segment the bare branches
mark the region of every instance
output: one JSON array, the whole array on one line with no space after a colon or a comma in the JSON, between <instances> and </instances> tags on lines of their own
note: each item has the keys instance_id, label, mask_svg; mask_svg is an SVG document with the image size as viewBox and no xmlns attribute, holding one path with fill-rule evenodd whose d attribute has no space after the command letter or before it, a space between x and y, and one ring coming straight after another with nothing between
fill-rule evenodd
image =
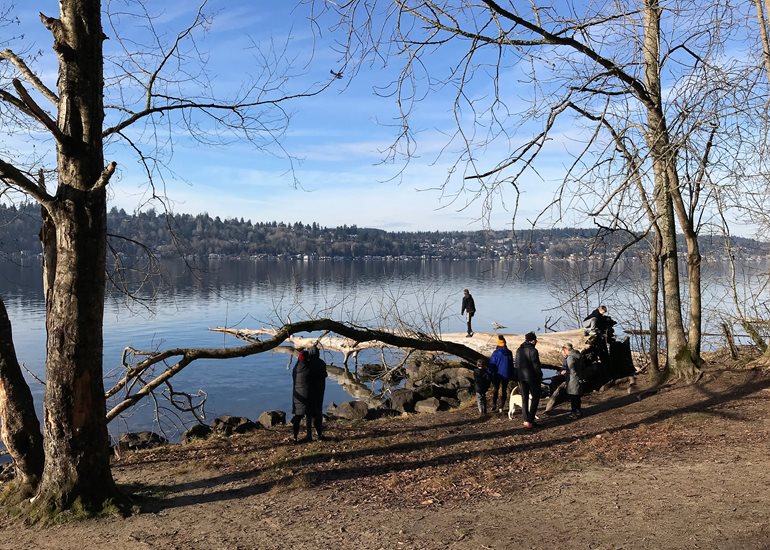
<instances>
[{"instance_id":1,"label":"bare branches","mask_svg":"<svg viewBox=\"0 0 770 550\"><path fill-rule=\"evenodd\" d=\"M361 327L328 319L317 319L286 324L276 330L272 337L242 346L230 348L177 348L154 352L146 352L127 348L124 352L123 363L128 369L124 376L105 394L107 398L115 396L125 388L129 389L125 394L124 398L107 413L108 422L151 393L193 362L200 359L225 359L239 357L246 357L274 349L294 334L304 332L330 331L357 342L367 342L376 341L393 346L417 350L447 353L474 362L484 356L478 352L463 345L430 337L421 333L399 333ZM165 370L149 381L143 383L141 388L132 393L130 388L155 366L161 364L165 365ZM127 358L130 355L147 357L131 367Z\"/></svg>"},{"instance_id":2,"label":"bare branches","mask_svg":"<svg viewBox=\"0 0 770 550\"><path fill-rule=\"evenodd\" d=\"M0 159L0 181L25 193L33 197L44 206L49 207L53 204L53 197L47 193L44 189L39 186L25 174L14 166Z\"/></svg>"},{"instance_id":3,"label":"bare branches","mask_svg":"<svg viewBox=\"0 0 770 550\"><path fill-rule=\"evenodd\" d=\"M6 60L11 62L28 83L29 83L39 92L55 106L58 106L58 98L27 65L22 58L9 49L0 51L0 61Z\"/></svg>"}]
</instances>

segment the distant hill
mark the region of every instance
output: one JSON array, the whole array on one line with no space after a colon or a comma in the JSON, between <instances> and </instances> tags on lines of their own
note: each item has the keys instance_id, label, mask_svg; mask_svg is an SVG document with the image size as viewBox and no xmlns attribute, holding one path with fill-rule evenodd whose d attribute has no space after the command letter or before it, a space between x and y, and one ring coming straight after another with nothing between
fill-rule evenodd
<instances>
[{"instance_id":1,"label":"distant hill","mask_svg":"<svg viewBox=\"0 0 770 550\"><path fill-rule=\"evenodd\" d=\"M294 256L358 258L368 256L401 256L455 259L484 258L513 258L534 255L552 258L611 257L631 241L633 236L627 233L584 228L564 228L518 231L444 231L390 232L378 229L344 225L333 228L321 227L317 223L285 222L211 218L208 214L159 214L153 210L134 214L113 208L108 214L109 241L113 250L127 256L135 256L143 253L139 243L163 258L182 255L240 257L290 255ZM14 206L0 204L0 256L37 255L39 251L40 208L33 204ZM767 254L768 245L751 239L733 237L732 242L735 248L748 254ZM722 257L724 244L721 236L701 236L701 245L704 256ZM647 248L643 241L632 246L624 253L628 256L641 256Z\"/></svg>"}]
</instances>

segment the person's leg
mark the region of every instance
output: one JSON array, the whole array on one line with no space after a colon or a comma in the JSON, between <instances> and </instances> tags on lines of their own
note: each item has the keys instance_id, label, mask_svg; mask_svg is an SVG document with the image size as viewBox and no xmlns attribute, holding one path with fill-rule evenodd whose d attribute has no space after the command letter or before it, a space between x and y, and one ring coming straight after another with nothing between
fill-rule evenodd
<instances>
[{"instance_id":1,"label":"person's leg","mask_svg":"<svg viewBox=\"0 0 770 550\"><path fill-rule=\"evenodd\" d=\"M479 410L479 415L484 415L485 413L485 405L484 400L485 402L485 397L480 393L476 393L476 397L478 412Z\"/></svg>"},{"instance_id":2,"label":"person's leg","mask_svg":"<svg viewBox=\"0 0 770 550\"><path fill-rule=\"evenodd\" d=\"M577 416L581 416L581 399L580 395L570 395L571 409L572 414Z\"/></svg>"},{"instance_id":3,"label":"person's leg","mask_svg":"<svg viewBox=\"0 0 770 550\"><path fill-rule=\"evenodd\" d=\"M534 424L535 422L535 418L541 395L541 389L540 382L536 382L531 384L530 391L531 396L529 412L530 416L529 421Z\"/></svg>"},{"instance_id":4,"label":"person's leg","mask_svg":"<svg viewBox=\"0 0 770 550\"><path fill-rule=\"evenodd\" d=\"M472 327L472 318L473 314L469 313L467 315L467 335L471 335L473 334Z\"/></svg>"},{"instance_id":5,"label":"person's leg","mask_svg":"<svg viewBox=\"0 0 770 550\"><path fill-rule=\"evenodd\" d=\"M529 398L529 384L524 381L519 381L519 389L522 401L522 417L525 424L530 423L529 414L529 405L530 407Z\"/></svg>"},{"instance_id":6,"label":"person's leg","mask_svg":"<svg viewBox=\"0 0 770 550\"><path fill-rule=\"evenodd\" d=\"M320 412L314 415L314 422L315 428L317 435L318 440L324 440L325 438L322 433L323 427L322 423L323 421L323 414Z\"/></svg>"},{"instance_id":7,"label":"person's leg","mask_svg":"<svg viewBox=\"0 0 770 550\"><path fill-rule=\"evenodd\" d=\"M506 379L501 379L501 404L500 413L506 407L510 398L509 390L508 389L509 385L509 381Z\"/></svg>"},{"instance_id":8,"label":"person's leg","mask_svg":"<svg viewBox=\"0 0 770 550\"><path fill-rule=\"evenodd\" d=\"M298 437L300 428L301 418L303 418L299 415L294 415L291 420L292 427L293 431L293 436L295 443L298 439Z\"/></svg>"},{"instance_id":9,"label":"person's leg","mask_svg":"<svg viewBox=\"0 0 770 550\"><path fill-rule=\"evenodd\" d=\"M499 377L495 376L491 379L492 391L492 407L493 411L497 410L498 398L498 393L500 389L500 381ZM503 399L504 401L504 396Z\"/></svg>"}]
</instances>

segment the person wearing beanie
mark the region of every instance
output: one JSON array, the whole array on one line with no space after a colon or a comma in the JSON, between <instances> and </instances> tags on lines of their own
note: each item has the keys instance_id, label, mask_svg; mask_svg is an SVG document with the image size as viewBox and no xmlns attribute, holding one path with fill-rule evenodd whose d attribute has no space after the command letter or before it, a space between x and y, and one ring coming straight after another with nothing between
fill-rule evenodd
<instances>
[{"instance_id":1,"label":"person wearing beanie","mask_svg":"<svg viewBox=\"0 0 770 550\"><path fill-rule=\"evenodd\" d=\"M497 341L497 346L489 360L489 370L491 375L492 393L492 409L501 412L508 396L508 385L514 374L512 353L507 346L504 336L498 334ZM501 397L498 402L498 395ZM498 410L498 403L501 404Z\"/></svg>"},{"instance_id":2,"label":"person wearing beanie","mask_svg":"<svg viewBox=\"0 0 770 550\"><path fill-rule=\"evenodd\" d=\"M525 335L525 340L517 350L516 359L516 367L518 371L519 390L522 398L523 427L530 429L535 427L535 416L540 398L543 375L538 352L536 348L537 338L535 332L530 332Z\"/></svg>"}]
</instances>

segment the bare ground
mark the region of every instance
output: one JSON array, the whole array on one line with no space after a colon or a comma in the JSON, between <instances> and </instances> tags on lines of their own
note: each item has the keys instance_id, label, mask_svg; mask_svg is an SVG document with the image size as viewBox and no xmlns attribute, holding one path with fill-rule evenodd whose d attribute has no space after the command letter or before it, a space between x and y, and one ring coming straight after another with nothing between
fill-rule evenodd
<instances>
[{"instance_id":1,"label":"bare ground","mask_svg":"<svg viewBox=\"0 0 770 550\"><path fill-rule=\"evenodd\" d=\"M356 424L337 422L329 423L331 441L297 445L288 442L289 428L123 455L114 465L114 474L120 485L137 495L142 512L127 518L110 518L39 527L0 517L0 548L81 549L163 548L167 549L378 548L395 549L562 548L613 549L706 548L711 549L770 548L770 455L767 442L770 429L770 375L760 371L710 370L698 386L674 385L650 396L618 388L584 398L587 417L570 422L564 404L533 433L501 414L480 422L471 406L454 412L386 419Z\"/></svg>"}]
</instances>

